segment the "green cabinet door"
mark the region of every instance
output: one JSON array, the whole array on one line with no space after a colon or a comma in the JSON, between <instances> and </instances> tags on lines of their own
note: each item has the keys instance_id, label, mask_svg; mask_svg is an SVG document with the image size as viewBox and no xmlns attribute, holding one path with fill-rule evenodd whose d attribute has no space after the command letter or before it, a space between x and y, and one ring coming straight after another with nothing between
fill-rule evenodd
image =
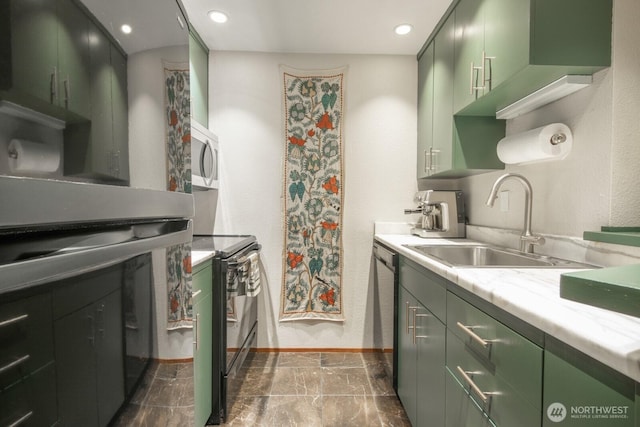
<instances>
[{"instance_id":1,"label":"green cabinet door","mask_svg":"<svg viewBox=\"0 0 640 427\"><path fill-rule=\"evenodd\" d=\"M549 350L545 350L543 404L543 427L555 426L582 427L594 426L629 427L636 426L635 407L635 382L615 372L611 369L579 356L577 351L560 351L562 358Z\"/></svg>"},{"instance_id":2,"label":"green cabinet door","mask_svg":"<svg viewBox=\"0 0 640 427\"><path fill-rule=\"evenodd\" d=\"M90 90L89 19L81 9L71 0L58 0L58 19L60 23L58 31L58 105L61 107L88 118L90 113L91 104L90 99Z\"/></svg>"},{"instance_id":3,"label":"green cabinet door","mask_svg":"<svg viewBox=\"0 0 640 427\"><path fill-rule=\"evenodd\" d=\"M54 331L58 397L58 411L61 425L76 426L92 426L97 424L98 417L97 398L97 391L95 381L96 371L95 352L95 311L93 306L88 306L59 319L54 322Z\"/></svg>"},{"instance_id":4,"label":"green cabinet door","mask_svg":"<svg viewBox=\"0 0 640 427\"><path fill-rule=\"evenodd\" d=\"M478 91L473 88L482 86L480 69L482 64L482 52L484 45L484 21L481 8L482 1L477 0L461 0L455 8L455 60L453 106L454 112L458 111L473 102L478 97Z\"/></svg>"},{"instance_id":5,"label":"green cabinet door","mask_svg":"<svg viewBox=\"0 0 640 427\"><path fill-rule=\"evenodd\" d=\"M209 52L207 48L196 33L192 31L189 35L189 51L190 73L191 115L196 121L206 127L208 127L208 56Z\"/></svg>"},{"instance_id":6,"label":"green cabinet door","mask_svg":"<svg viewBox=\"0 0 640 427\"><path fill-rule=\"evenodd\" d=\"M125 387L123 335L122 292L118 290L105 297L94 305L95 309L95 328L96 384L98 392L97 400L98 414L98 425L102 427L107 425L125 400Z\"/></svg>"},{"instance_id":7,"label":"green cabinet door","mask_svg":"<svg viewBox=\"0 0 640 427\"><path fill-rule=\"evenodd\" d=\"M445 354L446 326L434 315L419 304L415 312L415 338L417 349L417 387L416 392L417 422L416 426L427 426L440 427L445 425Z\"/></svg>"},{"instance_id":8,"label":"green cabinet door","mask_svg":"<svg viewBox=\"0 0 640 427\"><path fill-rule=\"evenodd\" d=\"M57 39L58 23L56 11L56 0L35 0L31 1L17 0L9 1L10 15L5 15L4 19L11 19L3 25L5 30L10 28L10 34L4 34L9 37L3 42L3 52L4 64L2 74L10 77L8 81L3 82L2 90L14 90L18 99L23 100L27 96L32 96L44 104L49 104L57 100L56 92L57 86Z\"/></svg>"},{"instance_id":9,"label":"green cabinet door","mask_svg":"<svg viewBox=\"0 0 640 427\"><path fill-rule=\"evenodd\" d=\"M483 4L484 30L484 50L487 58L484 65L485 69L486 83L483 93L487 93L494 87L498 86L529 64L529 42L530 0L484 0Z\"/></svg>"},{"instance_id":10,"label":"green cabinet door","mask_svg":"<svg viewBox=\"0 0 640 427\"><path fill-rule=\"evenodd\" d=\"M127 73L127 58L113 43L110 47L111 53L111 67L112 71L111 82L111 98L113 137L111 148L109 170L109 176L121 181L129 181L129 173L128 140L129 131L128 110Z\"/></svg>"},{"instance_id":11,"label":"green cabinet door","mask_svg":"<svg viewBox=\"0 0 640 427\"><path fill-rule=\"evenodd\" d=\"M212 413L212 381L213 377L212 366L212 342L213 338L212 319L213 302L212 285L212 262L208 262L196 270L193 275L193 288L194 292L193 305L193 310L195 318L193 333L194 333L194 388L195 410L195 426L204 426Z\"/></svg>"},{"instance_id":12,"label":"green cabinet door","mask_svg":"<svg viewBox=\"0 0 640 427\"><path fill-rule=\"evenodd\" d=\"M454 73L454 15L452 14L445 22L435 38L433 74L434 83L433 98L433 131L432 172L435 174L452 169L454 152L453 139L453 91L454 83L453 79Z\"/></svg>"},{"instance_id":13,"label":"green cabinet door","mask_svg":"<svg viewBox=\"0 0 640 427\"><path fill-rule=\"evenodd\" d=\"M397 393L413 426L418 426L417 411L417 377L416 373L417 369L417 348L413 341L413 310L417 308L417 303L414 297L400 285L399 295L398 320L398 388Z\"/></svg>"},{"instance_id":14,"label":"green cabinet door","mask_svg":"<svg viewBox=\"0 0 640 427\"><path fill-rule=\"evenodd\" d=\"M428 177L431 173L432 168L433 132L433 102L434 78L433 71L434 45L432 42L427 48L418 61L418 100L417 109L418 113L417 124L417 178L423 178Z\"/></svg>"}]
</instances>

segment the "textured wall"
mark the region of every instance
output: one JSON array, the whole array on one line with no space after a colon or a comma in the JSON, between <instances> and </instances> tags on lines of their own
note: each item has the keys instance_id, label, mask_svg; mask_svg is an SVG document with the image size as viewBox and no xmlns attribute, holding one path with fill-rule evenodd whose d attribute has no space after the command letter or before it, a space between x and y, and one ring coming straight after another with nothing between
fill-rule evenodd
<instances>
[{"instance_id":1,"label":"textured wall","mask_svg":"<svg viewBox=\"0 0 640 427\"><path fill-rule=\"evenodd\" d=\"M373 220L405 220L402 208L410 206L415 189L416 93L417 69L415 56L323 55L290 55L229 52L212 52L210 56L210 124L220 139L222 171L215 227L216 233L254 233L262 245L269 281L260 298L260 316L259 347L306 348L373 348L372 286L370 276ZM283 230L282 219L282 168L284 144L281 81L278 64L304 69L324 69L349 65L346 83L344 150L345 170L344 233L344 262L343 283L346 322L342 323L320 322L278 322L282 273Z\"/></svg>"}]
</instances>

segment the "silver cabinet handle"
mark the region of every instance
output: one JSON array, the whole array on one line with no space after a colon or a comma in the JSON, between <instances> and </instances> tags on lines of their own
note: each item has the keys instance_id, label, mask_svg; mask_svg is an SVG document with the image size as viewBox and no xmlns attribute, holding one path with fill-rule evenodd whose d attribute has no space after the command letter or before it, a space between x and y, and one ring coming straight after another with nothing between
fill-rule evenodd
<instances>
[{"instance_id":1,"label":"silver cabinet handle","mask_svg":"<svg viewBox=\"0 0 640 427\"><path fill-rule=\"evenodd\" d=\"M429 152L426 150L424 150L424 171L426 174L430 170L429 161Z\"/></svg>"},{"instance_id":2,"label":"silver cabinet handle","mask_svg":"<svg viewBox=\"0 0 640 427\"><path fill-rule=\"evenodd\" d=\"M478 335L472 330L474 327L467 326L458 321L456 325L461 329L475 341L481 345L485 348L489 346L494 341L490 340L487 340L482 338Z\"/></svg>"},{"instance_id":3,"label":"silver cabinet handle","mask_svg":"<svg viewBox=\"0 0 640 427\"><path fill-rule=\"evenodd\" d=\"M194 351L198 350L199 333L198 331L199 313L197 313L195 318L193 320L193 333L194 339L193 341Z\"/></svg>"},{"instance_id":4,"label":"silver cabinet handle","mask_svg":"<svg viewBox=\"0 0 640 427\"><path fill-rule=\"evenodd\" d=\"M415 317L414 320L414 325L410 327L409 318L409 311L413 310L415 315L415 309L419 308L410 306L410 302L408 300L406 303L405 301L406 311L406 317L405 321L406 325L406 333L409 334L409 330L415 328Z\"/></svg>"},{"instance_id":5,"label":"silver cabinet handle","mask_svg":"<svg viewBox=\"0 0 640 427\"><path fill-rule=\"evenodd\" d=\"M18 426L28 419L33 415L33 411L30 411L12 423L7 425L7 427L16 427Z\"/></svg>"},{"instance_id":6,"label":"silver cabinet handle","mask_svg":"<svg viewBox=\"0 0 640 427\"><path fill-rule=\"evenodd\" d=\"M13 324L17 323L24 320L28 318L30 316L27 314L23 314L13 318L5 320L0 322L0 328L12 325Z\"/></svg>"},{"instance_id":7,"label":"silver cabinet handle","mask_svg":"<svg viewBox=\"0 0 640 427\"><path fill-rule=\"evenodd\" d=\"M489 91L492 89L492 60L497 57L491 56L487 56L485 51L483 49L482 56L482 89L487 89L487 82ZM486 66L488 60L489 65L489 69L488 78L487 77Z\"/></svg>"},{"instance_id":8,"label":"silver cabinet handle","mask_svg":"<svg viewBox=\"0 0 640 427\"><path fill-rule=\"evenodd\" d=\"M50 75L50 97L51 97L50 101L51 103L55 103L57 99L57 67L53 67L53 70Z\"/></svg>"},{"instance_id":9,"label":"silver cabinet handle","mask_svg":"<svg viewBox=\"0 0 640 427\"><path fill-rule=\"evenodd\" d=\"M69 109L70 97L71 97L70 90L70 84L69 77L68 74L66 78L63 82L64 91L64 95L65 99L64 100L65 104L65 108Z\"/></svg>"},{"instance_id":10,"label":"silver cabinet handle","mask_svg":"<svg viewBox=\"0 0 640 427\"><path fill-rule=\"evenodd\" d=\"M414 344L416 344L416 338L425 339L430 337L427 335L416 335L416 331L417 327L416 318L424 318L431 317L431 315L429 314L415 314L414 317L414 325L416 325L416 328L414 328Z\"/></svg>"},{"instance_id":11,"label":"silver cabinet handle","mask_svg":"<svg viewBox=\"0 0 640 427\"><path fill-rule=\"evenodd\" d=\"M22 356L12 362L9 363L1 367L0 368L0 374L1 374L20 365L24 363L30 358L29 354Z\"/></svg>"},{"instance_id":12,"label":"silver cabinet handle","mask_svg":"<svg viewBox=\"0 0 640 427\"><path fill-rule=\"evenodd\" d=\"M474 94L474 71L476 70L476 66L475 68L474 65L473 61L471 61L470 66L470 86L469 84L470 89L469 94L472 95Z\"/></svg>"},{"instance_id":13,"label":"silver cabinet handle","mask_svg":"<svg viewBox=\"0 0 640 427\"><path fill-rule=\"evenodd\" d=\"M487 402L491 396L500 394L496 392L483 392L477 385L469 375L474 373L472 372L468 372L463 369L459 366L455 367L464 380L477 395L481 399L483 403L487 403Z\"/></svg>"},{"instance_id":14,"label":"silver cabinet handle","mask_svg":"<svg viewBox=\"0 0 640 427\"><path fill-rule=\"evenodd\" d=\"M192 299L194 298L202 292L201 288L200 290L196 291L197 292L192 293Z\"/></svg>"}]
</instances>

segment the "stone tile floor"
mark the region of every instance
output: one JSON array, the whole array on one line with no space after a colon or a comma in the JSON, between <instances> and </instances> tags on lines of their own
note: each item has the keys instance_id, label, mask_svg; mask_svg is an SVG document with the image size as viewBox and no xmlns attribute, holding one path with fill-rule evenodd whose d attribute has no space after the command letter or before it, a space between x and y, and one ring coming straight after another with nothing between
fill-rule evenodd
<instances>
[{"instance_id":1,"label":"stone tile floor","mask_svg":"<svg viewBox=\"0 0 640 427\"><path fill-rule=\"evenodd\" d=\"M392 387L391 380L390 355L378 353L261 353L250 353L235 381L230 384L230 400L229 415L224 425L231 426L294 426L299 427L326 426L410 426L408 419ZM112 426L181 426L193 426L193 367L191 363L178 364L155 364L150 367L138 391Z\"/></svg>"}]
</instances>

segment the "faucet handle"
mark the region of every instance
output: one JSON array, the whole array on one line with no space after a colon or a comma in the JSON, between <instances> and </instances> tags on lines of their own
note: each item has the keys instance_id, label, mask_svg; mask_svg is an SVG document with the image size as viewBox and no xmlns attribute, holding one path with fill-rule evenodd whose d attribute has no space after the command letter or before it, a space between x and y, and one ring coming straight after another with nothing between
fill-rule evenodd
<instances>
[{"instance_id":1,"label":"faucet handle","mask_svg":"<svg viewBox=\"0 0 640 427\"><path fill-rule=\"evenodd\" d=\"M535 235L522 235L520 238L521 242L525 244L532 245L541 245L545 244L545 239L543 236Z\"/></svg>"}]
</instances>

